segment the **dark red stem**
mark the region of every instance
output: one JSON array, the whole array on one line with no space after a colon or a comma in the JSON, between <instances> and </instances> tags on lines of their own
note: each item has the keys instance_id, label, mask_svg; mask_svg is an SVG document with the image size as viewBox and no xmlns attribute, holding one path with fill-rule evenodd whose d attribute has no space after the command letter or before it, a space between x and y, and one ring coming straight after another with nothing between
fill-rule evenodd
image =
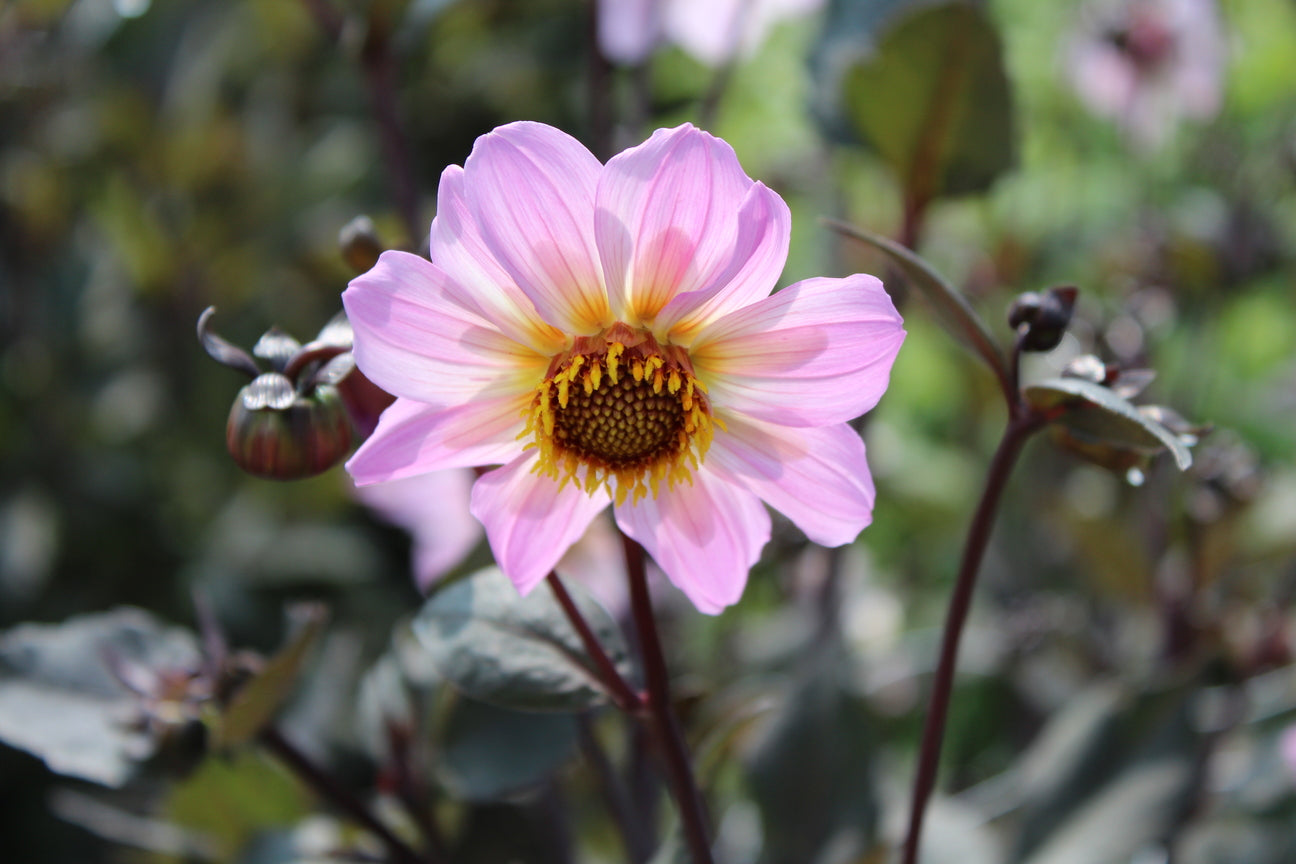
<instances>
[{"instance_id":1,"label":"dark red stem","mask_svg":"<svg viewBox=\"0 0 1296 864\"><path fill-rule=\"evenodd\" d=\"M680 814L684 836L695 864L713 864L705 802L695 779L687 746L672 706L669 688L669 678L647 584L644 550L635 540L623 535L633 615L640 642L647 689L648 725L660 749L669 784Z\"/></svg>"}]
</instances>

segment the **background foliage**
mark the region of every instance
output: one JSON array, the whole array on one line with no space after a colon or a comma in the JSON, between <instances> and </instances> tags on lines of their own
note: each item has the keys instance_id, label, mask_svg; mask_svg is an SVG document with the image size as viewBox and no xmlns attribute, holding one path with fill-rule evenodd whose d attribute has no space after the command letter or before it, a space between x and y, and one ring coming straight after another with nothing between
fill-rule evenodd
<instances>
[{"instance_id":1,"label":"background foliage","mask_svg":"<svg viewBox=\"0 0 1296 864\"><path fill-rule=\"evenodd\" d=\"M356 505L340 469L291 485L241 475L221 446L225 415L241 380L203 355L192 334L199 312L215 303L222 333L243 345L274 323L305 340L333 315L350 272L338 251L338 229L366 212L392 247L422 243L441 168L464 160L475 137L511 119L543 120L590 140L589 8L576 0L354 0L335 42L300 3L274 0L17 0L0 7L0 628L0 737L47 758L6 717L81 718L102 732L90 766L60 779L26 751L0 746L0 829L12 860L283 862L357 840L288 776L245 746L195 764L155 766L111 796L97 785L141 756L102 713L123 697L84 642L99 631L127 658L198 649L158 621L194 627L193 590L207 596L232 645L272 653L288 641L285 601L320 599L331 609L279 724L359 790L391 796L391 718L408 723L457 861L624 861L601 807L587 745L597 739L629 773L640 811L656 812L660 786L606 713L520 715L446 688L406 626L422 603L409 575L407 539ZM1003 313L1014 294L1065 282L1082 288L1076 324L1060 349L1026 372L1041 378L1077 352L1159 372L1149 398L1214 427L1185 475L1162 456L1138 486L1038 439L1009 487L963 653L940 789L928 832L929 861L1126 862L1164 845L1191 864L1289 861L1296 852L1296 770L1282 736L1296 721L1291 605L1296 587L1296 77L1296 7L1283 0L1229 0L1220 4L1228 48L1223 110L1208 123L1185 123L1155 152L1135 149L1113 124L1089 114L1066 83L1064 47L1080 28L1078 4L1001 0L958 9L985 30L955 137L916 169L901 137L925 69L888 70L948 37L929 9L908 20L898 43L858 60L850 52L883 41L907 3L840 2L814 17L780 25L757 53L717 73L669 46L650 65L645 122L615 127L618 150L657 126L703 120L733 144L748 173L779 190L794 211L793 251L783 281L887 266L817 222L825 214L914 243L1008 342ZM783 522L739 606L714 620L692 613L663 585L663 605L691 737L729 861L871 861L897 836L938 630L966 524L1002 417L994 378L909 298L906 342L888 394L864 430L879 490L875 522L842 558L839 577ZM390 33L394 105L408 137L420 235L407 237L366 84L366 33ZM645 83L614 69L605 80L626 117ZM148 610L84 619L57 638L19 622L57 622L126 605ZM489 561L480 549L460 573Z\"/></svg>"}]
</instances>

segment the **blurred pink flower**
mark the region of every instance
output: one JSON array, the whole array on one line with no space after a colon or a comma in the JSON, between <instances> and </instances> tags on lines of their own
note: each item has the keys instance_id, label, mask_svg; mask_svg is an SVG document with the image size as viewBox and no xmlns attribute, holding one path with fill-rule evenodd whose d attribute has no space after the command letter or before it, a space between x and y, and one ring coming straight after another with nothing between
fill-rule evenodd
<instances>
[{"instance_id":1,"label":"blurred pink flower","mask_svg":"<svg viewBox=\"0 0 1296 864\"><path fill-rule=\"evenodd\" d=\"M359 485L467 466L502 465L475 480L470 509L483 524L496 560L524 594L536 586L609 503L621 530L638 541L699 609L713 613L736 601L770 531L763 500L783 512L813 540L827 546L848 543L870 522L874 493L863 444L846 422L871 408L883 394L904 334L900 317L877 279L864 275L804 280L769 297L787 256L791 216L781 197L746 176L728 144L688 125L662 131L603 165L573 138L541 123L513 123L479 138L463 168L451 165L442 176L428 259L387 251L372 270L354 280L342 297L356 332L355 357L364 373L398 398L347 466Z\"/></svg>"},{"instance_id":2,"label":"blurred pink flower","mask_svg":"<svg viewBox=\"0 0 1296 864\"><path fill-rule=\"evenodd\" d=\"M630 65L642 63L662 41L672 42L703 63L719 67L740 55L753 53L763 41L770 28L781 20L812 12L823 5L823 0L598 0L599 48L613 62Z\"/></svg>"},{"instance_id":3,"label":"blurred pink flower","mask_svg":"<svg viewBox=\"0 0 1296 864\"><path fill-rule=\"evenodd\" d=\"M419 590L426 593L439 578L463 561L484 535L482 526L469 512L471 489L476 476L471 469L461 468L414 475L387 482L356 486L355 493L358 500L372 510L385 521L403 529L411 536L413 574Z\"/></svg>"},{"instance_id":4,"label":"blurred pink flower","mask_svg":"<svg viewBox=\"0 0 1296 864\"><path fill-rule=\"evenodd\" d=\"M1124 0L1091 7L1068 54L1068 74L1080 98L1095 114L1112 119L1124 129L1135 145L1149 150L1163 144L1181 118L1207 120L1217 113L1221 104L1224 40L1214 0Z\"/></svg>"}]
</instances>

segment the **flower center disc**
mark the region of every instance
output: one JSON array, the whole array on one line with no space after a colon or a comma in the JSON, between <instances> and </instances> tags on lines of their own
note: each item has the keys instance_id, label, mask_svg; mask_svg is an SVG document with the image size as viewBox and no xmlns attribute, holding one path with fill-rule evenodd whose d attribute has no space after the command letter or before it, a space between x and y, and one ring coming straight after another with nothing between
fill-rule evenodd
<instances>
[{"instance_id":1,"label":"flower center disc","mask_svg":"<svg viewBox=\"0 0 1296 864\"><path fill-rule=\"evenodd\" d=\"M691 470L696 468L711 442L712 420L703 385L694 377L687 355L676 347L661 348L651 335L619 324L598 337L582 337L571 350L555 358L528 411L524 437L533 436L541 455L536 470L565 482L573 479L590 492L604 486L621 502L632 492L635 499L656 493L663 478L670 488L677 481L691 482Z\"/></svg>"},{"instance_id":2,"label":"flower center disc","mask_svg":"<svg viewBox=\"0 0 1296 864\"><path fill-rule=\"evenodd\" d=\"M651 463L655 458L677 447L679 434L683 431L684 417L678 396L664 391L654 392L651 381L621 374L614 384L607 375L598 388L586 393L582 386L570 394L567 405L556 410L554 437L558 443L588 461L605 463L611 467L624 468Z\"/></svg>"}]
</instances>

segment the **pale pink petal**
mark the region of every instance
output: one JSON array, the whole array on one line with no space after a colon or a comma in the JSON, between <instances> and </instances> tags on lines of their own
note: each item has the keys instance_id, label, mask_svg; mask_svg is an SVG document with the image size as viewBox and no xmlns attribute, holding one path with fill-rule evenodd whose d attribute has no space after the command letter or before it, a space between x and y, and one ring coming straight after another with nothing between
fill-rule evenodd
<instances>
[{"instance_id":1,"label":"pale pink petal","mask_svg":"<svg viewBox=\"0 0 1296 864\"><path fill-rule=\"evenodd\" d=\"M787 426L820 426L844 422L874 407L888 385L891 367L905 335L900 316L877 278L859 274L842 279L816 278L797 283L757 303L726 316L705 329L690 348L690 356L716 411L726 418L732 411Z\"/></svg>"},{"instance_id":2,"label":"pale pink petal","mask_svg":"<svg viewBox=\"0 0 1296 864\"><path fill-rule=\"evenodd\" d=\"M745 175L730 145L687 124L676 128L659 130L647 141L612 158L604 169L596 193L595 234L614 315L630 323L651 322L662 308L679 293L697 291L733 260L739 208L753 182Z\"/></svg>"},{"instance_id":3,"label":"pale pink petal","mask_svg":"<svg viewBox=\"0 0 1296 864\"><path fill-rule=\"evenodd\" d=\"M629 611L628 585L625 571L623 546L610 515L606 517L601 515L592 522L586 532L562 557L554 569L565 579L571 579L581 584L609 611L619 618Z\"/></svg>"},{"instance_id":4,"label":"pale pink petal","mask_svg":"<svg viewBox=\"0 0 1296 864\"><path fill-rule=\"evenodd\" d=\"M713 615L740 599L749 571L770 536L770 516L756 495L709 472L705 466L693 474L693 485L681 484L656 496L618 506L615 511L617 523L625 533L641 544L675 585L683 591L700 611Z\"/></svg>"},{"instance_id":5,"label":"pale pink petal","mask_svg":"<svg viewBox=\"0 0 1296 864\"><path fill-rule=\"evenodd\" d=\"M742 41L747 7L755 0L664 0L663 29L667 38L699 61L714 67L724 65L734 58Z\"/></svg>"},{"instance_id":6,"label":"pale pink petal","mask_svg":"<svg viewBox=\"0 0 1296 864\"><path fill-rule=\"evenodd\" d=\"M851 542L871 522L875 491L867 463L865 447L858 433L845 424L807 428L794 428L747 419L729 418L726 431L718 431L707 455L707 468L745 487L795 523L812 541L825 546L838 546Z\"/></svg>"},{"instance_id":7,"label":"pale pink petal","mask_svg":"<svg viewBox=\"0 0 1296 864\"><path fill-rule=\"evenodd\" d=\"M552 571L559 560L584 533L591 522L610 503L607 494L601 491L591 496L573 482L561 487L558 481L533 472L538 457L532 452L480 477L472 491L471 512L484 526L496 561L522 594L526 594Z\"/></svg>"},{"instance_id":8,"label":"pale pink petal","mask_svg":"<svg viewBox=\"0 0 1296 864\"><path fill-rule=\"evenodd\" d=\"M530 395L487 398L451 408L442 408L406 399L397 399L381 416L376 430L358 449L345 466L358 485L396 480L432 471L506 463L516 458L524 445L516 439L524 427L522 412L530 402Z\"/></svg>"},{"instance_id":9,"label":"pale pink petal","mask_svg":"<svg viewBox=\"0 0 1296 864\"><path fill-rule=\"evenodd\" d=\"M667 37L701 62L713 66L722 66L742 54L751 54L762 44L772 26L783 19L807 13L822 5L823 0L660 0L664 5L663 28Z\"/></svg>"},{"instance_id":10,"label":"pale pink petal","mask_svg":"<svg viewBox=\"0 0 1296 864\"><path fill-rule=\"evenodd\" d=\"M533 388L543 377L549 359L503 335L495 325L461 300L462 289L432 262L408 253L388 250L371 270L353 280L341 297L355 333L354 352L357 366L375 384L392 394L432 404L451 405L461 404L486 392L515 391Z\"/></svg>"},{"instance_id":11,"label":"pale pink petal","mask_svg":"<svg viewBox=\"0 0 1296 864\"><path fill-rule=\"evenodd\" d=\"M659 8L661 0L598 0L597 16L598 30L597 37L601 53L611 62L626 65L639 65L650 55L660 38Z\"/></svg>"},{"instance_id":12,"label":"pale pink petal","mask_svg":"<svg viewBox=\"0 0 1296 864\"><path fill-rule=\"evenodd\" d=\"M772 291L784 267L788 253L791 223L790 212L785 202L773 191L758 182L750 188L738 212L738 229L731 258L726 268L714 274L708 283L698 290L679 294L663 309L655 324L654 330L673 343L688 346L699 330L718 318L763 299Z\"/></svg>"},{"instance_id":13,"label":"pale pink petal","mask_svg":"<svg viewBox=\"0 0 1296 864\"><path fill-rule=\"evenodd\" d=\"M433 262L465 290L460 297L463 304L475 309L513 340L527 345L540 353L552 355L564 347L564 335L540 318L531 302L497 261L482 239L469 210L464 192L464 173L462 167L451 165L443 171L438 191L437 212L430 230L430 256Z\"/></svg>"},{"instance_id":14,"label":"pale pink petal","mask_svg":"<svg viewBox=\"0 0 1296 864\"><path fill-rule=\"evenodd\" d=\"M464 186L471 213L492 256L526 294L544 320L568 334L593 334L612 322L594 241L593 221L595 189L602 166L579 142L557 129L534 122L509 123L479 138L464 166Z\"/></svg>"},{"instance_id":15,"label":"pale pink petal","mask_svg":"<svg viewBox=\"0 0 1296 864\"><path fill-rule=\"evenodd\" d=\"M413 567L416 584L424 593L438 579L463 560L483 536L482 526L469 512L469 499L476 475L470 468L432 472L390 482L354 487L356 497L383 519L407 531L413 541Z\"/></svg>"}]
</instances>

